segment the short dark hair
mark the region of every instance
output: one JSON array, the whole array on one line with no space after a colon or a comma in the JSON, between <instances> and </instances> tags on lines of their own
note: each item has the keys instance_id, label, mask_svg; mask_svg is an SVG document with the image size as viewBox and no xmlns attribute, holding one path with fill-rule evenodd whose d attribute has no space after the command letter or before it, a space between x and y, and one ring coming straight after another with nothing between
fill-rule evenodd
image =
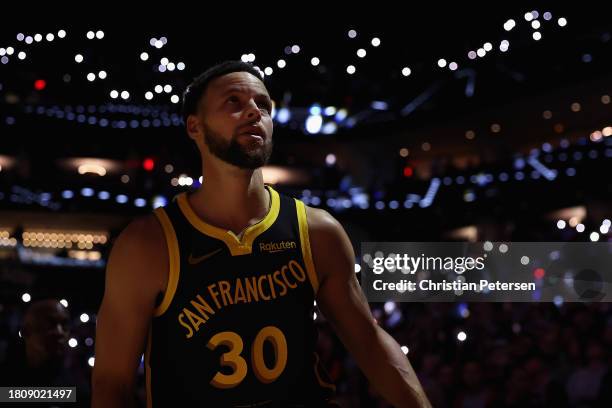
<instances>
[{"instance_id":1,"label":"short dark hair","mask_svg":"<svg viewBox=\"0 0 612 408\"><path fill-rule=\"evenodd\" d=\"M196 113L200 99L204 94L210 82L219 77L234 72L247 72L262 80L261 72L256 68L252 64L240 61L234 61L230 60L218 64L208 69L193 80L187 87L183 94L182 105L182 116L186 125L188 115Z\"/></svg>"}]
</instances>

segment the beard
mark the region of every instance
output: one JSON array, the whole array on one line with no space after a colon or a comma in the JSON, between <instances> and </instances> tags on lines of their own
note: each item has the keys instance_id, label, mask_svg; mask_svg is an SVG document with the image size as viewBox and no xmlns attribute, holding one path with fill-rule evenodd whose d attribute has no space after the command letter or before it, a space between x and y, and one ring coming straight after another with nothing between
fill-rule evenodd
<instances>
[{"instance_id":1,"label":"beard","mask_svg":"<svg viewBox=\"0 0 612 408\"><path fill-rule=\"evenodd\" d=\"M222 135L214 131L204 123L204 128L205 132L204 141L213 155L225 162L244 169L256 169L265 165L271 156L273 144L271 139L266 138L263 145L256 148L249 148L239 143L237 139L238 135L233 135L229 142L224 139Z\"/></svg>"}]
</instances>

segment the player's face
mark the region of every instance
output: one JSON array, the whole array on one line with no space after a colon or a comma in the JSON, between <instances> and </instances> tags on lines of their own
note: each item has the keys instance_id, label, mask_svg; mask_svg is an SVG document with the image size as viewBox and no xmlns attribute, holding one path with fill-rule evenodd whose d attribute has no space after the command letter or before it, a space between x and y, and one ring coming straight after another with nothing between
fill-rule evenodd
<instances>
[{"instance_id":1,"label":"player's face","mask_svg":"<svg viewBox=\"0 0 612 408\"><path fill-rule=\"evenodd\" d=\"M211 82L203 98L203 106L201 114L204 137L204 141L211 153L226 162L242 168L255 169L266 164L271 154L273 144L272 140L273 126L271 115L272 107L270 96L261 80L247 72L236 72L219 77Z\"/></svg>"}]
</instances>

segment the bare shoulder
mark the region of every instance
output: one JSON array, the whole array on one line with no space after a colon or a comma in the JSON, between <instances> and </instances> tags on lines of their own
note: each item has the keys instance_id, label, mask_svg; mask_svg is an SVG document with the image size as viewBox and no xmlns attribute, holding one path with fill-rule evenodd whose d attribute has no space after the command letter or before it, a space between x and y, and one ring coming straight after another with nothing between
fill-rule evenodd
<instances>
[{"instance_id":1,"label":"bare shoulder","mask_svg":"<svg viewBox=\"0 0 612 408\"><path fill-rule=\"evenodd\" d=\"M342 225L327 211L323 209L315 208L305 205L307 220L308 220L309 234L312 239L312 234L321 235L329 235L338 234L343 231Z\"/></svg>"},{"instance_id":2,"label":"bare shoulder","mask_svg":"<svg viewBox=\"0 0 612 408\"><path fill-rule=\"evenodd\" d=\"M168 258L167 245L162 227L154 215L150 214L135 219L127 225L115 241L109 259L107 271L108 277L126 283L132 283L136 285L154 285L150 289L158 288L164 291L167 278ZM119 277L116 275L124 275Z\"/></svg>"},{"instance_id":3,"label":"bare shoulder","mask_svg":"<svg viewBox=\"0 0 612 408\"><path fill-rule=\"evenodd\" d=\"M316 272L322 284L331 274L351 276L354 265L354 251L350 240L343 227L339 221L325 210L306 206L306 213L308 222L309 240Z\"/></svg>"}]
</instances>

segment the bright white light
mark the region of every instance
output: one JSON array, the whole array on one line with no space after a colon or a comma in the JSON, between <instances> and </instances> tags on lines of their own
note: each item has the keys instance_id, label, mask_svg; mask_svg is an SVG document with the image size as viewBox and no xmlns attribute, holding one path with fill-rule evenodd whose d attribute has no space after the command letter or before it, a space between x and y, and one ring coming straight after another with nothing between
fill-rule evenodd
<instances>
[{"instance_id":1,"label":"bright white light","mask_svg":"<svg viewBox=\"0 0 612 408\"><path fill-rule=\"evenodd\" d=\"M18 53L18 59L23 60L26 58L26 53L22 51Z\"/></svg>"},{"instance_id":2,"label":"bright white light","mask_svg":"<svg viewBox=\"0 0 612 408\"><path fill-rule=\"evenodd\" d=\"M402 70L402 75L406 77L410 75L411 73L411 69L408 67L404 67Z\"/></svg>"},{"instance_id":3,"label":"bright white light","mask_svg":"<svg viewBox=\"0 0 612 408\"><path fill-rule=\"evenodd\" d=\"M444 68L447 64L447 61L444 59L442 58L438 60L437 63L440 68Z\"/></svg>"},{"instance_id":4,"label":"bright white light","mask_svg":"<svg viewBox=\"0 0 612 408\"><path fill-rule=\"evenodd\" d=\"M145 97L148 101L149 100L153 99L153 95L154 96L152 92L148 91L145 93Z\"/></svg>"},{"instance_id":5,"label":"bright white light","mask_svg":"<svg viewBox=\"0 0 612 408\"><path fill-rule=\"evenodd\" d=\"M64 30L59 30L57 35L58 35L59 38L65 38L66 36L66 31Z\"/></svg>"},{"instance_id":6,"label":"bright white light","mask_svg":"<svg viewBox=\"0 0 612 408\"><path fill-rule=\"evenodd\" d=\"M380 45L381 41L379 38L376 37L371 40L371 42L372 46L377 47Z\"/></svg>"},{"instance_id":7,"label":"bright white light","mask_svg":"<svg viewBox=\"0 0 612 408\"><path fill-rule=\"evenodd\" d=\"M97 39L101 39L104 38L104 34L105 35L103 31L100 30L96 32L96 35L95 33Z\"/></svg>"},{"instance_id":8,"label":"bright white light","mask_svg":"<svg viewBox=\"0 0 612 408\"><path fill-rule=\"evenodd\" d=\"M486 51L482 48L479 48L477 51L477 56L480 57L484 57L486 55Z\"/></svg>"},{"instance_id":9,"label":"bright white light","mask_svg":"<svg viewBox=\"0 0 612 408\"><path fill-rule=\"evenodd\" d=\"M357 50L357 55L359 58L363 58L365 57L367 53L365 49L361 49Z\"/></svg>"},{"instance_id":10,"label":"bright white light","mask_svg":"<svg viewBox=\"0 0 612 408\"><path fill-rule=\"evenodd\" d=\"M95 80L96 77L94 73L88 73L87 76L87 80L91 82Z\"/></svg>"},{"instance_id":11,"label":"bright white light","mask_svg":"<svg viewBox=\"0 0 612 408\"><path fill-rule=\"evenodd\" d=\"M156 85L154 89L157 94L158 92L158 94L162 92L163 92L163 86L161 85Z\"/></svg>"},{"instance_id":12,"label":"bright white light","mask_svg":"<svg viewBox=\"0 0 612 408\"><path fill-rule=\"evenodd\" d=\"M384 303L384 309L387 314L391 314L396 308L396 303L392 301L388 301Z\"/></svg>"},{"instance_id":13,"label":"bright white light","mask_svg":"<svg viewBox=\"0 0 612 408\"><path fill-rule=\"evenodd\" d=\"M94 357L90 357L88 360L88 364L90 367L94 367L95 362L95 358Z\"/></svg>"},{"instance_id":14,"label":"bright white light","mask_svg":"<svg viewBox=\"0 0 612 408\"><path fill-rule=\"evenodd\" d=\"M600 230L601 234L608 234L610 228L609 226L604 224L600 226Z\"/></svg>"},{"instance_id":15,"label":"bright white light","mask_svg":"<svg viewBox=\"0 0 612 408\"><path fill-rule=\"evenodd\" d=\"M361 271L361 267L360 264L355 264L355 273L359 273Z\"/></svg>"},{"instance_id":16,"label":"bright white light","mask_svg":"<svg viewBox=\"0 0 612 408\"><path fill-rule=\"evenodd\" d=\"M185 69L185 64L183 62L179 62L177 65L177 69L180 71L181 71Z\"/></svg>"},{"instance_id":17,"label":"bright white light","mask_svg":"<svg viewBox=\"0 0 612 408\"><path fill-rule=\"evenodd\" d=\"M300 52L300 47L297 45L293 45L291 48L292 53L297 54Z\"/></svg>"},{"instance_id":18,"label":"bright white light","mask_svg":"<svg viewBox=\"0 0 612 408\"><path fill-rule=\"evenodd\" d=\"M327 155L325 160L327 165L330 166L334 165L336 162L336 157L335 155L330 153L330 154Z\"/></svg>"},{"instance_id":19,"label":"bright white light","mask_svg":"<svg viewBox=\"0 0 612 408\"><path fill-rule=\"evenodd\" d=\"M172 86L170 84L166 84L163 88L164 92L169 93L172 91Z\"/></svg>"},{"instance_id":20,"label":"bright white light","mask_svg":"<svg viewBox=\"0 0 612 408\"><path fill-rule=\"evenodd\" d=\"M532 34L534 40L539 41L542 37L541 33L537 31L533 33L533 36Z\"/></svg>"},{"instance_id":21,"label":"bright white light","mask_svg":"<svg viewBox=\"0 0 612 408\"><path fill-rule=\"evenodd\" d=\"M249 55L248 53L249 61L247 62L251 62L251 63L255 61L256 57L255 54L251 53Z\"/></svg>"},{"instance_id":22,"label":"bright white light","mask_svg":"<svg viewBox=\"0 0 612 408\"><path fill-rule=\"evenodd\" d=\"M26 44L32 44L33 40L34 42L33 37L29 36L28 35L25 39Z\"/></svg>"},{"instance_id":23,"label":"bright white light","mask_svg":"<svg viewBox=\"0 0 612 408\"><path fill-rule=\"evenodd\" d=\"M75 54L75 60L78 64L79 63L83 62L84 59L82 55L81 54L77 54L76 56Z\"/></svg>"},{"instance_id":24,"label":"bright white light","mask_svg":"<svg viewBox=\"0 0 612 408\"><path fill-rule=\"evenodd\" d=\"M162 41L160 40L156 40L154 44L154 47L158 49L161 49L163 46L164 45Z\"/></svg>"},{"instance_id":25,"label":"bright white light","mask_svg":"<svg viewBox=\"0 0 612 408\"><path fill-rule=\"evenodd\" d=\"M356 38L357 34L358 33L354 30L352 29L348 31L348 37L352 39Z\"/></svg>"},{"instance_id":26,"label":"bright white light","mask_svg":"<svg viewBox=\"0 0 612 408\"><path fill-rule=\"evenodd\" d=\"M457 339L462 342L466 340L467 336L465 332L461 331L457 334Z\"/></svg>"},{"instance_id":27,"label":"bright white light","mask_svg":"<svg viewBox=\"0 0 612 408\"><path fill-rule=\"evenodd\" d=\"M161 57L160 63L163 65L168 65L169 61L169 59L165 57L163 57L162 59Z\"/></svg>"},{"instance_id":28,"label":"bright white light","mask_svg":"<svg viewBox=\"0 0 612 408\"><path fill-rule=\"evenodd\" d=\"M560 17L562 18L559 18L557 22L560 27L565 27L567 25L567 21L564 17Z\"/></svg>"},{"instance_id":29,"label":"bright white light","mask_svg":"<svg viewBox=\"0 0 612 408\"><path fill-rule=\"evenodd\" d=\"M247 54L242 54L241 57L241 61L244 62L249 62L249 58Z\"/></svg>"},{"instance_id":30,"label":"bright white light","mask_svg":"<svg viewBox=\"0 0 612 408\"><path fill-rule=\"evenodd\" d=\"M70 338L68 342L69 346L72 348L73 348L77 347L78 343L78 341L74 338Z\"/></svg>"},{"instance_id":31,"label":"bright white light","mask_svg":"<svg viewBox=\"0 0 612 408\"><path fill-rule=\"evenodd\" d=\"M42 41L42 35L40 34L35 34L34 39L37 43L38 42Z\"/></svg>"},{"instance_id":32,"label":"bright white light","mask_svg":"<svg viewBox=\"0 0 612 408\"><path fill-rule=\"evenodd\" d=\"M89 320L89 315L88 315L85 313L84 313L80 315L80 321L83 323L87 323Z\"/></svg>"},{"instance_id":33,"label":"bright white light","mask_svg":"<svg viewBox=\"0 0 612 408\"><path fill-rule=\"evenodd\" d=\"M50 42L52 42L53 41L55 37L54 34L50 33L49 32L46 36L46 40Z\"/></svg>"},{"instance_id":34,"label":"bright white light","mask_svg":"<svg viewBox=\"0 0 612 408\"><path fill-rule=\"evenodd\" d=\"M307 118L306 123L306 129L308 133L314 134L318 133L321 129L323 120L322 116L318 115L312 115Z\"/></svg>"},{"instance_id":35,"label":"bright white light","mask_svg":"<svg viewBox=\"0 0 612 408\"><path fill-rule=\"evenodd\" d=\"M180 99L178 95L172 95L170 99L172 103L176 104L179 103Z\"/></svg>"},{"instance_id":36,"label":"bright white light","mask_svg":"<svg viewBox=\"0 0 612 408\"><path fill-rule=\"evenodd\" d=\"M314 56L311 60L311 64L314 66L318 66L320 62L319 58L315 57Z\"/></svg>"},{"instance_id":37,"label":"bright white light","mask_svg":"<svg viewBox=\"0 0 612 408\"><path fill-rule=\"evenodd\" d=\"M510 31L514 28L516 24L514 20L512 19L510 19L506 21L503 26L506 31Z\"/></svg>"},{"instance_id":38,"label":"bright white light","mask_svg":"<svg viewBox=\"0 0 612 408\"><path fill-rule=\"evenodd\" d=\"M101 79L106 79L107 75L108 74L104 71L100 71L98 74L98 77Z\"/></svg>"},{"instance_id":39,"label":"bright white light","mask_svg":"<svg viewBox=\"0 0 612 408\"><path fill-rule=\"evenodd\" d=\"M286 62L282 59L281 59L277 61L277 66L282 69L286 67Z\"/></svg>"},{"instance_id":40,"label":"bright white light","mask_svg":"<svg viewBox=\"0 0 612 408\"><path fill-rule=\"evenodd\" d=\"M25 37L26 36L22 33L18 33L16 37L18 41L23 41Z\"/></svg>"},{"instance_id":41,"label":"bright white light","mask_svg":"<svg viewBox=\"0 0 612 408\"><path fill-rule=\"evenodd\" d=\"M582 223L578 223L580 224L577 224L575 228L576 228L576 231L580 233L584 232L585 228L585 227Z\"/></svg>"},{"instance_id":42,"label":"bright white light","mask_svg":"<svg viewBox=\"0 0 612 408\"><path fill-rule=\"evenodd\" d=\"M68 307L68 301L65 299L61 299L59 302L66 308Z\"/></svg>"},{"instance_id":43,"label":"bright white light","mask_svg":"<svg viewBox=\"0 0 612 408\"><path fill-rule=\"evenodd\" d=\"M122 91L121 94L121 98L125 100L127 100L128 99L130 95L128 91Z\"/></svg>"},{"instance_id":44,"label":"bright white light","mask_svg":"<svg viewBox=\"0 0 612 408\"><path fill-rule=\"evenodd\" d=\"M7 47L6 52L7 55L13 55L14 52L14 48L12 47Z\"/></svg>"},{"instance_id":45,"label":"bright white light","mask_svg":"<svg viewBox=\"0 0 612 408\"><path fill-rule=\"evenodd\" d=\"M528 12L524 14L524 17L526 21L530 21L534 18L532 13L530 12Z\"/></svg>"},{"instance_id":46,"label":"bright white light","mask_svg":"<svg viewBox=\"0 0 612 408\"><path fill-rule=\"evenodd\" d=\"M539 21L537 20L533 20L531 23L532 28L535 29L539 29L541 25Z\"/></svg>"},{"instance_id":47,"label":"bright white light","mask_svg":"<svg viewBox=\"0 0 612 408\"><path fill-rule=\"evenodd\" d=\"M270 67L266 67L264 70L265 75L269 76L273 74L273 69Z\"/></svg>"},{"instance_id":48,"label":"bright white light","mask_svg":"<svg viewBox=\"0 0 612 408\"><path fill-rule=\"evenodd\" d=\"M451 62L449 65L449 69L452 71L454 71L458 68L458 64L455 62Z\"/></svg>"},{"instance_id":49,"label":"bright white light","mask_svg":"<svg viewBox=\"0 0 612 408\"><path fill-rule=\"evenodd\" d=\"M503 40L500 44L500 51L505 52L508 50L509 46L509 42L507 40Z\"/></svg>"},{"instance_id":50,"label":"bright white light","mask_svg":"<svg viewBox=\"0 0 612 408\"><path fill-rule=\"evenodd\" d=\"M589 237L592 242L594 242L598 241L600 237L598 232L592 232Z\"/></svg>"},{"instance_id":51,"label":"bright white light","mask_svg":"<svg viewBox=\"0 0 612 408\"><path fill-rule=\"evenodd\" d=\"M95 33L92 31L88 31L86 35L88 39L93 39L95 37Z\"/></svg>"},{"instance_id":52,"label":"bright white light","mask_svg":"<svg viewBox=\"0 0 612 408\"><path fill-rule=\"evenodd\" d=\"M118 91L116 90L111 90L110 95L110 96L112 99L116 99L119 95Z\"/></svg>"},{"instance_id":53,"label":"bright white light","mask_svg":"<svg viewBox=\"0 0 612 408\"><path fill-rule=\"evenodd\" d=\"M410 349L406 346L401 346L401 351L406 355L408 354L409 350Z\"/></svg>"},{"instance_id":54,"label":"bright white light","mask_svg":"<svg viewBox=\"0 0 612 408\"><path fill-rule=\"evenodd\" d=\"M484 44L483 47L487 53L488 52L492 50L492 48L493 48L491 43L489 42L488 42Z\"/></svg>"},{"instance_id":55,"label":"bright white light","mask_svg":"<svg viewBox=\"0 0 612 408\"><path fill-rule=\"evenodd\" d=\"M560 230L565 228L566 226L566 222L563 220L558 220L557 224L557 228L560 229Z\"/></svg>"},{"instance_id":56,"label":"bright white light","mask_svg":"<svg viewBox=\"0 0 612 408\"><path fill-rule=\"evenodd\" d=\"M31 298L30 294L26 293L25 292L22 296L22 301L26 303L30 302Z\"/></svg>"},{"instance_id":57,"label":"bright white light","mask_svg":"<svg viewBox=\"0 0 612 408\"><path fill-rule=\"evenodd\" d=\"M147 61L149 57L148 53L144 52L143 51L140 55L140 59L143 61Z\"/></svg>"},{"instance_id":58,"label":"bright white light","mask_svg":"<svg viewBox=\"0 0 612 408\"><path fill-rule=\"evenodd\" d=\"M168 63L167 67L168 71L174 71L176 67L174 63L173 62L169 62L171 63Z\"/></svg>"},{"instance_id":59,"label":"bright white light","mask_svg":"<svg viewBox=\"0 0 612 408\"><path fill-rule=\"evenodd\" d=\"M353 74L357 71L356 70L355 66L351 65L349 65L346 70L348 74L352 75Z\"/></svg>"}]
</instances>

